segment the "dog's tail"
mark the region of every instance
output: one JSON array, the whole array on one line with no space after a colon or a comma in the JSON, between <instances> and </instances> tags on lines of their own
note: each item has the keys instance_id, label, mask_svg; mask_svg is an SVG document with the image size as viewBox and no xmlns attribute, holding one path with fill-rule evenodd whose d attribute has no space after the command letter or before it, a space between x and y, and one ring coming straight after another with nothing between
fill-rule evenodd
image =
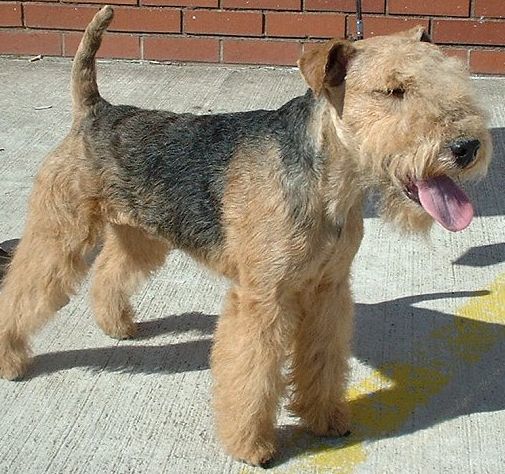
<instances>
[{"instance_id":1,"label":"dog's tail","mask_svg":"<svg viewBox=\"0 0 505 474\"><path fill-rule=\"evenodd\" d=\"M87 27L82 38L74 58L71 77L71 84L74 114L81 112L93 105L100 99L96 78L95 56L101 44L103 34L113 18L113 11L111 7L106 5L96 13L94 17Z\"/></svg>"}]
</instances>

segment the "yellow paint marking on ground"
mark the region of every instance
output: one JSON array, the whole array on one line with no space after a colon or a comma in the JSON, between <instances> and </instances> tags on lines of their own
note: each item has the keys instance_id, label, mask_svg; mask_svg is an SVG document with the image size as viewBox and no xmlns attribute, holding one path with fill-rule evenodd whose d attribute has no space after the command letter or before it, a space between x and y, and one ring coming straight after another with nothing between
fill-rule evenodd
<instances>
[{"instance_id":1,"label":"yellow paint marking on ground","mask_svg":"<svg viewBox=\"0 0 505 474\"><path fill-rule=\"evenodd\" d=\"M505 274L501 274L492 284L487 295L471 299L469 302L457 310L457 315L473 320L497 324L505 324Z\"/></svg>"},{"instance_id":2,"label":"yellow paint marking on ground","mask_svg":"<svg viewBox=\"0 0 505 474\"><path fill-rule=\"evenodd\" d=\"M493 345L505 336L505 273L497 279L490 288L490 293L484 297L475 298L471 300L455 313L461 318L456 318L455 326L457 335L454 342L454 348L458 356L468 363L477 363L481 358L489 349ZM475 325L474 321L488 324L483 324Z\"/></svg>"},{"instance_id":3,"label":"yellow paint marking on ground","mask_svg":"<svg viewBox=\"0 0 505 474\"><path fill-rule=\"evenodd\" d=\"M327 447L321 446L318 453L308 458L309 464L307 471L312 472L316 469L318 473L330 472L337 474L352 474L358 465L362 463L366 460L366 453L361 443L354 443L339 448L333 446Z\"/></svg>"},{"instance_id":4,"label":"yellow paint marking on ground","mask_svg":"<svg viewBox=\"0 0 505 474\"><path fill-rule=\"evenodd\" d=\"M427 403L431 397L442 390L448 382L448 377L437 370L405 364L390 364L382 367L369 377L348 390L348 397L353 415L353 434L343 442L343 447L319 445L318 453L308 458L307 471L314 470L318 472L332 472L346 474L350 474L354 472L357 466L366 460L366 452L364 446L364 440L385 436L395 431L407 420L415 408Z\"/></svg>"},{"instance_id":5,"label":"yellow paint marking on ground","mask_svg":"<svg viewBox=\"0 0 505 474\"><path fill-rule=\"evenodd\" d=\"M395 430L408 419L414 409L427 403L431 397L437 393L448 383L449 379L447 375L435 369L399 363L393 363L381 367L368 379L349 390L349 395L353 416L353 423L358 436L374 437L390 433ZM381 384L374 390L360 393L362 387L378 382ZM384 381L388 382L386 387Z\"/></svg>"},{"instance_id":6,"label":"yellow paint marking on ground","mask_svg":"<svg viewBox=\"0 0 505 474\"><path fill-rule=\"evenodd\" d=\"M433 332L432 336L445 342L456 357L470 364L476 364L488 350L496 343L505 337L505 273L492 283L487 295L475 297L456 311L457 317L453 323L442 327Z\"/></svg>"}]
</instances>

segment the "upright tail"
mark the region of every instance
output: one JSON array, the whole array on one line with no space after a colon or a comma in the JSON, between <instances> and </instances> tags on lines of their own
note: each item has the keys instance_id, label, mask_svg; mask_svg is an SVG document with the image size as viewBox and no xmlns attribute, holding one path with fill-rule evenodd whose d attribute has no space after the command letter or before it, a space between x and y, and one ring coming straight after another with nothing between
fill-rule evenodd
<instances>
[{"instance_id":1,"label":"upright tail","mask_svg":"<svg viewBox=\"0 0 505 474\"><path fill-rule=\"evenodd\" d=\"M111 22L113 17L113 11L111 7L107 5L97 12L92 20L88 25L85 31L74 58L71 77L71 84L74 114L81 112L93 105L100 99L96 78L95 56L101 44L103 33Z\"/></svg>"}]
</instances>

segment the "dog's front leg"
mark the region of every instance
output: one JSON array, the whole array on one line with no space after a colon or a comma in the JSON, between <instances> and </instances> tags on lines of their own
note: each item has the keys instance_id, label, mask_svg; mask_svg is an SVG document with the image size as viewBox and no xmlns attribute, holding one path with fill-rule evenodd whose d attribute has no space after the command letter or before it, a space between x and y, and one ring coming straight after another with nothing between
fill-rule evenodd
<instances>
[{"instance_id":1,"label":"dog's front leg","mask_svg":"<svg viewBox=\"0 0 505 474\"><path fill-rule=\"evenodd\" d=\"M293 390L290 408L294 414L298 415L309 430L317 435L341 436L348 433L350 424L350 413L345 398L346 380L348 372L348 360L350 353L350 343L352 334L353 304L348 277L339 282L332 281L330 276L326 276L315 290L307 291L301 298L304 313L295 334L291 381Z\"/></svg>"},{"instance_id":2,"label":"dog's front leg","mask_svg":"<svg viewBox=\"0 0 505 474\"><path fill-rule=\"evenodd\" d=\"M254 465L264 464L272 458L275 452L275 431L274 427L279 399L284 387L284 382L281 375L281 366L285 359L287 335L286 311L275 297L260 296L248 288L238 287L230 290L223 314L218 324L212 355L212 366L214 381L214 405L218 434L227 451L234 457Z\"/></svg>"}]
</instances>

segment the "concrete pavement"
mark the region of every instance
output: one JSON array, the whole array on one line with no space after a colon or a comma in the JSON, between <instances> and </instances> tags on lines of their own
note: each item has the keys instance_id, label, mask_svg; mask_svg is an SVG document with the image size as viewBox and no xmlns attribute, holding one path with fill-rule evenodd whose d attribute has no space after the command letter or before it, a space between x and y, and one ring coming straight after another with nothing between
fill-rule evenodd
<instances>
[{"instance_id":1,"label":"concrete pavement","mask_svg":"<svg viewBox=\"0 0 505 474\"><path fill-rule=\"evenodd\" d=\"M372 207L367 209L364 241L353 269L357 314L352 377L349 392L354 414L353 436L344 440L315 438L296 429L296 421L282 411L280 422L280 451L273 473L447 473L500 473L505 465L505 78L475 78L475 84L490 115L496 154L488 178L469 189L479 216L465 232L452 234L434 226L430 242L416 237L403 237L375 217ZM34 340L35 363L26 378L18 382L0 381L0 473L246 473L257 471L227 458L214 437L210 404L209 349L226 282L206 272L180 253L172 253L163 269L136 297L141 334L136 340L116 342L103 334L94 324L87 300L88 283ZM22 59L0 58L0 241L20 237L32 180L44 155L63 137L70 127L69 60L46 59L32 63ZM99 79L102 95L112 102L198 113L274 108L306 90L297 71L289 69L141 64L116 61L99 63Z\"/></svg>"}]
</instances>

